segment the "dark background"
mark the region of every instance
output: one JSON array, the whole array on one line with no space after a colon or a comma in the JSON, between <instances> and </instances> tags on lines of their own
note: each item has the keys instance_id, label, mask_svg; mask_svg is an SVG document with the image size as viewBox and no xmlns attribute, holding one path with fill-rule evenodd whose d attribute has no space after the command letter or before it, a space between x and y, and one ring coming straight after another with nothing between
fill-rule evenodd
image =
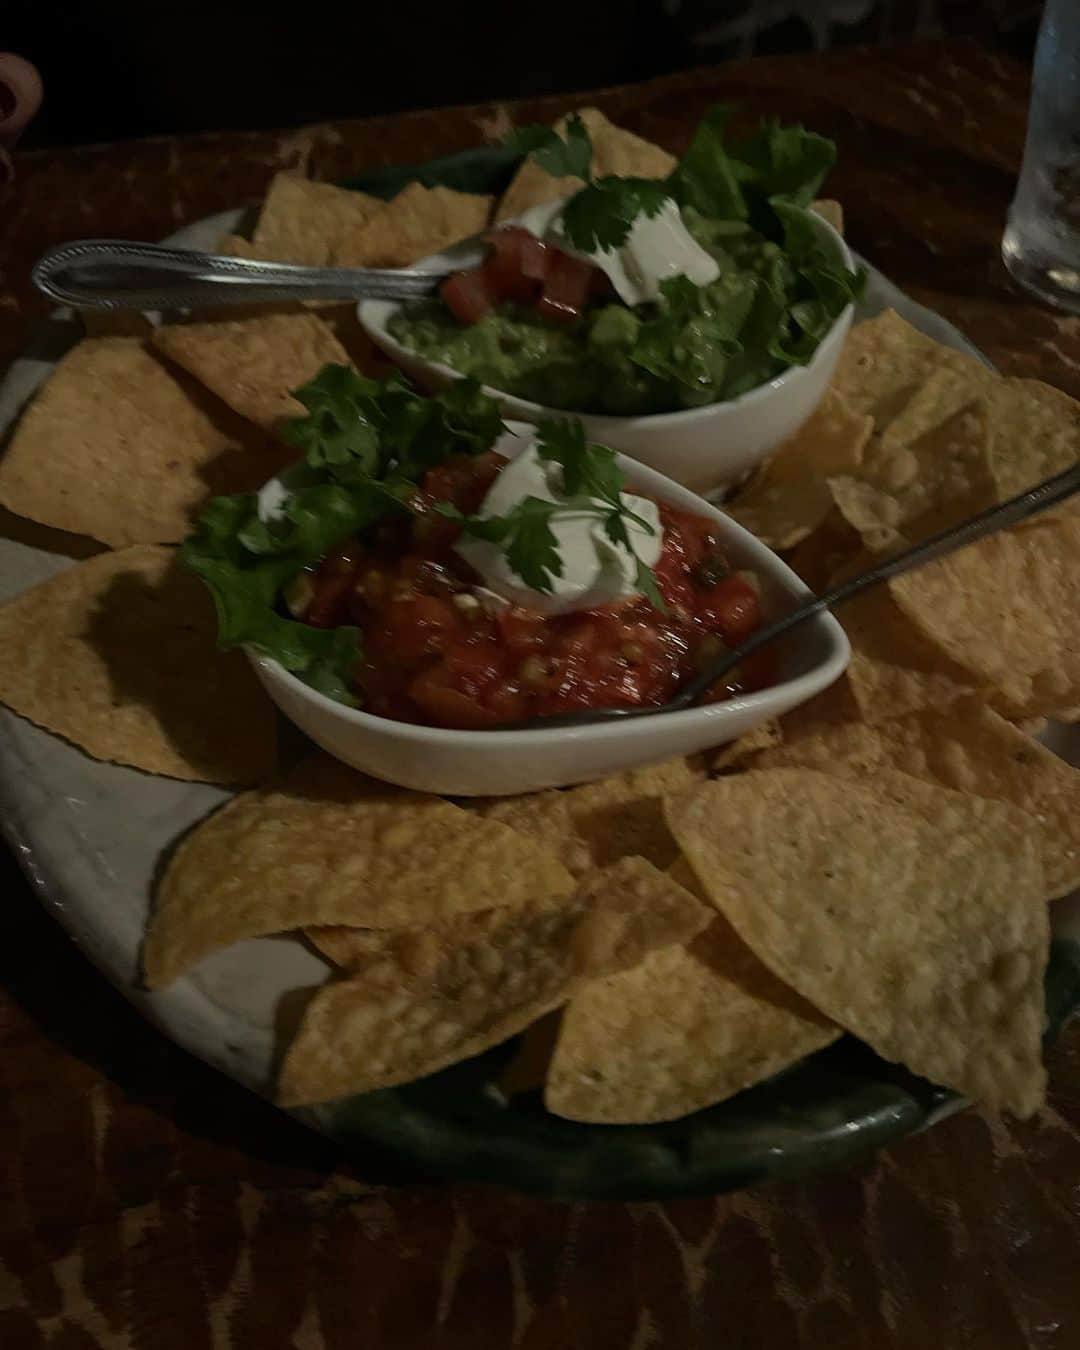
<instances>
[{"instance_id":1,"label":"dark background","mask_svg":"<svg viewBox=\"0 0 1080 1350\"><path fill-rule=\"evenodd\" d=\"M75 144L190 131L256 128L630 82L690 66L756 55L941 35L978 34L1023 57L1029 52L1041 6L1037 0L545 0L545 4L486 0L358 0L252 4L202 0L167 7L149 0L0 0L0 50L18 51L40 67L47 99L26 145Z\"/></svg>"}]
</instances>

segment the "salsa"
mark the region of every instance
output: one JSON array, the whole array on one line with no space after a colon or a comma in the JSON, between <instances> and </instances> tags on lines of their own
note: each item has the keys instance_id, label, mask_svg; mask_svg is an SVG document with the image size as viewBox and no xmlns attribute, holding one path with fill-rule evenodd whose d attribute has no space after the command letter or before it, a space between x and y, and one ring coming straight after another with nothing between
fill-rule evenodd
<instances>
[{"instance_id":1,"label":"salsa","mask_svg":"<svg viewBox=\"0 0 1080 1350\"><path fill-rule=\"evenodd\" d=\"M476 729L589 708L662 705L724 645L734 645L756 630L762 617L753 577L730 568L711 520L659 503L664 545L654 573L668 612L662 613L641 595L610 607L553 615L506 604L493 605L481 592L483 580L453 548L461 526L436 512L436 503L451 502L465 514L476 510L507 460L490 451L476 456L458 454L425 474L410 503L410 517L396 516L341 544L290 588L287 600L294 616L317 628L358 627L361 656L351 673L351 689L364 710L397 720L455 728ZM769 652L752 656L709 697L714 701L763 687L774 679Z\"/></svg>"}]
</instances>

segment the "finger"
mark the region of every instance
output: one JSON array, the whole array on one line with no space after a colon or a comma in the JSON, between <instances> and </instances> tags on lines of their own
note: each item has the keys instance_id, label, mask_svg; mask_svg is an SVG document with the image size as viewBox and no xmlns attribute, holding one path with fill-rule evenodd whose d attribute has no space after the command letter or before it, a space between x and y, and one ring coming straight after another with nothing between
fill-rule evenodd
<instances>
[{"instance_id":1,"label":"finger","mask_svg":"<svg viewBox=\"0 0 1080 1350\"><path fill-rule=\"evenodd\" d=\"M35 67L23 58L12 53L0 52L0 146L13 147L40 107L43 92L41 79Z\"/></svg>"}]
</instances>

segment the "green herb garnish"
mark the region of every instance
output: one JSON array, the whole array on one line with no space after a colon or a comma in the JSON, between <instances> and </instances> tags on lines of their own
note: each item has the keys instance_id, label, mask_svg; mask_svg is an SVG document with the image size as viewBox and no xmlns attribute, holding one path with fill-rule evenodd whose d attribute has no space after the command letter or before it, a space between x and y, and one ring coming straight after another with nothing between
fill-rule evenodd
<instances>
[{"instance_id":1,"label":"green herb garnish","mask_svg":"<svg viewBox=\"0 0 1080 1350\"><path fill-rule=\"evenodd\" d=\"M624 243L638 214L654 217L671 198L671 194L662 183L650 179L607 176L592 178L592 146L588 131L580 117L576 114L567 119L565 132L562 136L553 128L538 126L523 127L512 133L506 144L517 146L547 172L557 177L571 176L585 180L586 186L570 198L562 214L562 224L568 241L584 253L617 248Z\"/></svg>"},{"instance_id":2,"label":"green herb garnish","mask_svg":"<svg viewBox=\"0 0 1080 1350\"><path fill-rule=\"evenodd\" d=\"M476 381L460 380L434 399L420 396L399 377L375 382L344 366L327 365L316 378L293 393L308 412L282 426L281 435L304 454L300 465L289 472L288 493L279 515L267 521L260 517L254 492L215 498L202 514L197 531L182 545L183 561L209 585L217 609L219 641L224 647L251 644L338 701L351 701L347 678L358 657L358 631L354 628L318 629L286 616L278 607L282 588L345 539L388 516L408 511L407 500L426 471L454 455L488 451L503 429L497 403L484 394Z\"/></svg>"},{"instance_id":3,"label":"green herb garnish","mask_svg":"<svg viewBox=\"0 0 1080 1350\"><path fill-rule=\"evenodd\" d=\"M571 176L584 179L589 178L592 155L592 144L588 131L579 115L575 113L568 118L562 135L552 127L541 125L529 125L513 130L504 142L506 146L532 158L546 172L556 177Z\"/></svg>"},{"instance_id":4,"label":"green herb garnish","mask_svg":"<svg viewBox=\"0 0 1080 1350\"><path fill-rule=\"evenodd\" d=\"M725 142L732 109L723 105L712 108L700 123L692 142L666 183L680 206L691 206L704 215L719 220L745 220L772 237L769 204L777 199L793 206L806 207L812 201L836 158L835 143L798 125L783 128L776 122L766 122L753 136L731 147Z\"/></svg>"},{"instance_id":5,"label":"green herb garnish","mask_svg":"<svg viewBox=\"0 0 1080 1350\"><path fill-rule=\"evenodd\" d=\"M624 243L636 218L642 214L648 217L655 217L672 198L661 183L649 179L606 176L594 181L568 200L562 214L562 225L567 237L574 246L585 252L616 249Z\"/></svg>"},{"instance_id":6,"label":"green herb garnish","mask_svg":"<svg viewBox=\"0 0 1080 1350\"><path fill-rule=\"evenodd\" d=\"M636 587L661 613L667 610L652 571L637 555L626 523L633 522L650 535L656 533L650 523L627 507L621 495L624 481L613 450L587 441L582 423L576 419L546 419L538 424L536 445L539 459L561 466L565 500L556 503L529 496L504 515L493 517L467 516L451 505L440 506L441 513L460 522L465 533L498 545L504 550L509 566L530 588L547 593L553 589L553 578L563 575L563 564L551 522L559 516L586 513L600 520L609 539L636 560Z\"/></svg>"}]
</instances>

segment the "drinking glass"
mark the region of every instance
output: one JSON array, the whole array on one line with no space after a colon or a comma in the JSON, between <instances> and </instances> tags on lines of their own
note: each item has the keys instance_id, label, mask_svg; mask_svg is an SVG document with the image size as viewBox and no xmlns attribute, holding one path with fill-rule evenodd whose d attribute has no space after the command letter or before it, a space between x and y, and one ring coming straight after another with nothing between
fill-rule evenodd
<instances>
[{"instance_id":1,"label":"drinking glass","mask_svg":"<svg viewBox=\"0 0 1080 1350\"><path fill-rule=\"evenodd\" d=\"M1080 0L1047 0L1036 48L1032 96L1024 155L1016 193L1010 208L1002 244L1002 257L1013 278L1045 300L1080 313Z\"/></svg>"}]
</instances>

